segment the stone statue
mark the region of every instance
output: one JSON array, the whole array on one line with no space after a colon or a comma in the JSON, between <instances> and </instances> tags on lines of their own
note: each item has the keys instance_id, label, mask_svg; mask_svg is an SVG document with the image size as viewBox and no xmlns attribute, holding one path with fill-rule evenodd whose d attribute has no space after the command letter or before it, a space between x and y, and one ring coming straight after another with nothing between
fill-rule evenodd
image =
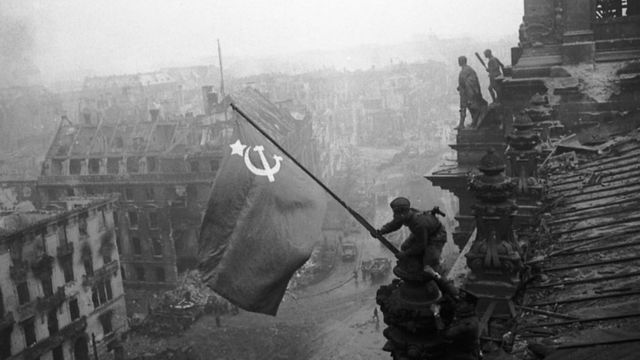
<instances>
[{"instance_id":1,"label":"stone statue","mask_svg":"<svg viewBox=\"0 0 640 360\"><path fill-rule=\"evenodd\" d=\"M476 73L467 63L467 58L461 55L458 59L458 63L461 68L458 80L458 89L460 96L460 121L457 129L464 129L464 123L468 109L472 117L472 122L471 127L474 128L480 123L481 123L487 112L488 103L483 98L481 92L478 78Z\"/></svg>"}]
</instances>

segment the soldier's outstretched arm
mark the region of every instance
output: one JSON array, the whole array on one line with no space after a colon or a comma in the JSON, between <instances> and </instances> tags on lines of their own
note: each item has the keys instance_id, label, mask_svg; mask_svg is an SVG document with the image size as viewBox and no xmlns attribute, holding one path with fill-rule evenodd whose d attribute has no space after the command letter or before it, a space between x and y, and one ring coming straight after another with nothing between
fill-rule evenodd
<instances>
[{"instance_id":1,"label":"soldier's outstretched arm","mask_svg":"<svg viewBox=\"0 0 640 360\"><path fill-rule=\"evenodd\" d=\"M380 228L379 233L383 235L392 232L399 230L402 226L403 224L401 220L396 218L385 224Z\"/></svg>"}]
</instances>

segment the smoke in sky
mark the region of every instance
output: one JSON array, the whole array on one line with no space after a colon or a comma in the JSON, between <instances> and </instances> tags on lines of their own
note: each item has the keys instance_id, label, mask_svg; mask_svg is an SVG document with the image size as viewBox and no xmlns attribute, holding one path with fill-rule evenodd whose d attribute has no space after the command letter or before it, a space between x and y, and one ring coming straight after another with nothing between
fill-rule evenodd
<instances>
[{"instance_id":1,"label":"smoke in sky","mask_svg":"<svg viewBox=\"0 0 640 360\"><path fill-rule=\"evenodd\" d=\"M263 59L288 60L301 54L317 54L321 52L340 54L345 49L356 48L365 44L370 46L389 45L410 42L416 37L435 36L441 39L469 37L477 41L491 41L511 37L516 44L518 26L523 10L521 0L449 0L445 2L432 0L310 0L300 1L278 0L134 0L0 0L0 12L7 9L14 14L0 13L1 61L10 61L9 70L21 65L32 70L35 63L46 82L61 77L76 80L87 75L105 75L153 71L162 67L195 65L216 56L216 39L220 39L230 72L236 60L258 61L261 67L268 65ZM380 53L380 61L390 61L396 54ZM349 64L350 60L345 57L336 62ZM304 61L318 63L318 56ZM3 69L3 79L12 71Z\"/></svg>"},{"instance_id":2,"label":"smoke in sky","mask_svg":"<svg viewBox=\"0 0 640 360\"><path fill-rule=\"evenodd\" d=\"M0 4L0 87L22 86L31 85L39 81L39 71L35 66L33 61L35 45L34 38L34 30L28 19L12 14Z\"/></svg>"}]
</instances>

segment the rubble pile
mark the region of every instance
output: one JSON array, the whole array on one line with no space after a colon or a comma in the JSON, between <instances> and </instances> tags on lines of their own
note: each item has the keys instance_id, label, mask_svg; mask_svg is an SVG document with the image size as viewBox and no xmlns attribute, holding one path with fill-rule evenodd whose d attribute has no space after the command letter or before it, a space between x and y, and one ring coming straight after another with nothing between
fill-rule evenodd
<instances>
[{"instance_id":1,"label":"rubble pile","mask_svg":"<svg viewBox=\"0 0 640 360\"><path fill-rule=\"evenodd\" d=\"M200 273L195 270L184 274L177 287L163 294L160 304L155 308L151 309L149 314L140 326L141 332L155 336L169 336L186 330L200 317L204 314L213 313L217 316L229 313L237 314L237 308L211 290L203 281Z\"/></svg>"},{"instance_id":2,"label":"rubble pile","mask_svg":"<svg viewBox=\"0 0 640 360\"><path fill-rule=\"evenodd\" d=\"M134 360L199 360L200 358L191 346L185 346L180 348L169 348L159 353L153 354L143 354L132 359Z\"/></svg>"}]
</instances>

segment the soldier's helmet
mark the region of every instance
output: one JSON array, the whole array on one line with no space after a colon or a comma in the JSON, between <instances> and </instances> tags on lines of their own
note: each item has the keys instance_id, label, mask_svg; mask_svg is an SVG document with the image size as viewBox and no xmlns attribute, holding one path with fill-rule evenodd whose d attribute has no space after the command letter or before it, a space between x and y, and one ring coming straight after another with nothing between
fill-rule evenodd
<instances>
[{"instance_id":1,"label":"soldier's helmet","mask_svg":"<svg viewBox=\"0 0 640 360\"><path fill-rule=\"evenodd\" d=\"M410 201L406 198L402 197L398 197L391 201L390 205L391 209L395 212L398 211L402 212L410 209Z\"/></svg>"}]
</instances>

